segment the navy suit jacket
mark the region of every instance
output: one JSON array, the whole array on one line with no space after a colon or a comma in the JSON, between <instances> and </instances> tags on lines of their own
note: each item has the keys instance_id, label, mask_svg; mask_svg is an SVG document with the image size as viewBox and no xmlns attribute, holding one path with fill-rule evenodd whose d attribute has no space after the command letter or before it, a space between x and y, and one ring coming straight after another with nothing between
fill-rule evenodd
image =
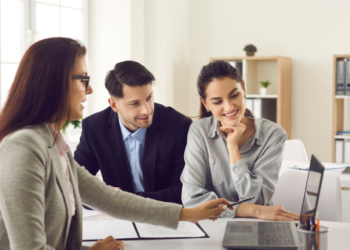
<instances>
[{"instance_id":1,"label":"navy suit jacket","mask_svg":"<svg viewBox=\"0 0 350 250\"><path fill-rule=\"evenodd\" d=\"M143 174L145 192L139 193L142 196L166 202L172 202L182 204L181 199L182 184L180 180L180 176L183 170L185 164L184 159L184 152L187 141L187 134L192 121L187 117L170 107L165 107L159 104L155 103L154 115L152 125L147 129L143 154L141 163ZM100 170L106 184L116 187L120 187L124 191L134 193L130 169L120 128L118 115L110 107L102 111L84 119L82 123L82 133L79 144L75 152L74 157L76 161L94 175Z\"/></svg>"}]
</instances>

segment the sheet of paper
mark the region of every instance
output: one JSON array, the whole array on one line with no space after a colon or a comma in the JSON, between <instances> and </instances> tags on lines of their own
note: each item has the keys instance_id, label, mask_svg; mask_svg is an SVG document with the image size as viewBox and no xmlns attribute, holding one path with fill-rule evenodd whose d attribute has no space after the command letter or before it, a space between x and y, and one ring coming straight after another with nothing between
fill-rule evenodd
<instances>
[{"instance_id":1,"label":"sheet of paper","mask_svg":"<svg viewBox=\"0 0 350 250\"><path fill-rule=\"evenodd\" d=\"M84 219L95 216L101 215L104 213L97 211L93 210L89 210L84 208L82 209L83 213L83 219Z\"/></svg>"},{"instance_id":2,"label":"sheet of paper","mask_svg":"<svg viewBox=\"0 0 350 250\"><path fill-rule=\"evenodd\" d=\"M138 231L141 238L170 238L189 237L187 238L196 237L204 237L205 235L204 233L196 224L188 222L179 222L178 230L174 230L163 227L140 223L135 223L136 226Z\"/></svg>"},{"instance_id":3,"label":"sheet of paper","mask_svg":"<svg viewBox=\"0 0 350 250\"><path fill-rule=\"evenodd\" d=\"M110 220L111 219L104 220L100 220L102 219L97 220L91 219L93 220L83 220L83 240L92 240L103 239L111 235L112 236L117 239L137 239L138 236L132 222L121 220L116 219Z\"/></svg>"}]
</instances>

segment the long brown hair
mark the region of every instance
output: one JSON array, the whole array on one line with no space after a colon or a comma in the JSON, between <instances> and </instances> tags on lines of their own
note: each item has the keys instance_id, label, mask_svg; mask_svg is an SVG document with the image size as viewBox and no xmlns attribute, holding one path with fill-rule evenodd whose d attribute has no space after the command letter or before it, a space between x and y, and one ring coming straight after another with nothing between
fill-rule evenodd
<instances>
[{"instance_id":1,"label":"long brown hair","mask_svg":"<svg viewBox=\"0 0 350 250\"><path fill-rule=\"evenodd\" d=\"M49 38L37 42L30 47L24 55L20 63L4 107L0 114L0 141L7 135L12 132L27 126L32 126L47 122L56 123L58 127L58 122L64 119L68 120L70 103L69 94L69 79L74 67L76 56L85 56L86 52L86 48L79 41L68 38Z\"/></svg>"},{"instance_id":2,"label":"long brown hair","mask_svg":"<svg viewBox=\"0 0 350 250\"><path fill-rule=\"evenodd\" d=\"M242 80L240 75L237 69L232 66L231 64L226 61L221 60L217 60L203 66L197 79L197 89L199 94L204 101L206 98L206 89L210 82L212 82L215 78L218 79L226 77L229 77L233 79L242 84ZM211 116L212 114L210 111L208 112L203 104L200 101L199 119Z\"/></svg>"}]
</instances>

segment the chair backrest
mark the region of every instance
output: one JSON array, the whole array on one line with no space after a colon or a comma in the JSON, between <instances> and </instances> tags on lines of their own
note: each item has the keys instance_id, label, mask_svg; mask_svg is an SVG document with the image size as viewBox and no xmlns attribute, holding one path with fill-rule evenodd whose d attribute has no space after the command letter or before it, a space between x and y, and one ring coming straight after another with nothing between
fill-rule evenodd
<instances>
[{"instance_id":1,"label":"chair backrest","mask_svg":"<svg viewBox=\"0 0 350 250\"><path fill-rule=\"evenodd\" d=\"M339 176L334 174L328 174L326 170L323 180L321 189L321 193L318 206L318 210L320 213L320 220L331 221L342 222L342 206L341 181Z\"/></svg>"},{"instance_id":2,"label":"chair backrest","mask_svg":"<svg viewBox=\"0 0 350 250\"><path fill-rule=\"evenodd\" d=\"M277 184L275 192L272 198L274 205L283 205L285 209L299 215L301 211L303 197L307 178L306 170L305 172L293 170L287 170L280 176Z\"/></svg>"},{"instance_id":3,"label":"chair backrest","mask_svg":"<svg viewBox=\"0 0 350 250\"><path fill-rule=\"evenodd\" d=\"M273 198L272 198L274 205L283 205L285 209L294 213L300 214L304 195L308 172L299 170L288 170L281 175L278 181ZM320 212L320 218L321 220L342 222L342 207L341 184L339 176L325 172L323 179L319 201L317 210Z\"/></svg>"},{"instance_id":4,"label":"chair backrest","mask_svg":"<svg viewBox=\"0 0 350 250\"><path fill-rule=\"evenodd\" d=\"M308 162L308 159L305 147L302 141L297 139L292 139L294 140L286 140L283 155L282 161L299 162Z\"/></svg>"}]
</instances>

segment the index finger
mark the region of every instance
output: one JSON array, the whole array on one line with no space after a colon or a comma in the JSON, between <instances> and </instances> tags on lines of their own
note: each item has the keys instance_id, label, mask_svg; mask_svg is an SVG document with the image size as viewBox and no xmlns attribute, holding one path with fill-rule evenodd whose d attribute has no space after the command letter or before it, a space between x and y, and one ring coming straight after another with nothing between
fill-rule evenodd
<instances>
[{"instance_id":1,"label":"index finger","mask_svg":"<svg viewBox=\"0 0 350 250\"><path fill-rule=\"evenodd\" d=\"M215 206L224 205L230 205L231 203L224 198L219 198L215 200L213 200L211 205ZM233 210L233 207L228 208L231 210Z\"/></svg>"},{"instance_id":2,"label":"index finger","mask_svg":"<svg viewBox=\"0 0 350 250\"><path fill-rule=\"evenodd\" d=\"M229 129L234 130L234 127L230 126L228 126L224 125L226 126L221 126L220 129L224 130L228 130Z\"/></svg>"}]
</instances>

